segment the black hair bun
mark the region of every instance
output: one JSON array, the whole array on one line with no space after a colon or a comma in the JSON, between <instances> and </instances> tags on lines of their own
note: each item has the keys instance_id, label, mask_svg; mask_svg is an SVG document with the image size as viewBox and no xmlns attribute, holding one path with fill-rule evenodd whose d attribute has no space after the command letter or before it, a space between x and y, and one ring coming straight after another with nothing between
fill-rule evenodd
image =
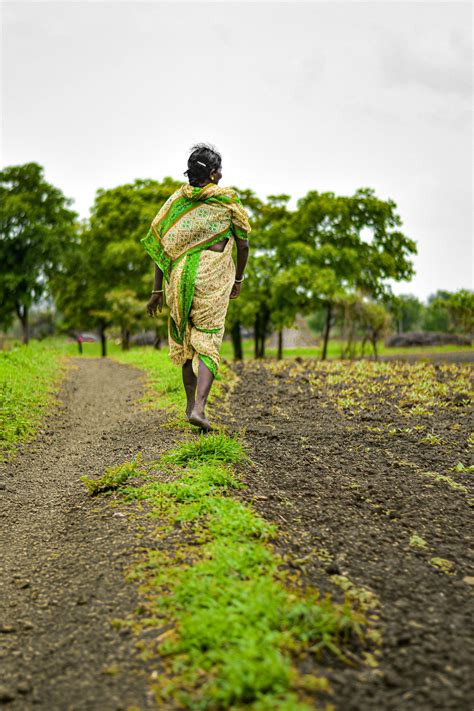
<instances>
[{"instance_id":1,"label":"black hair bun","mask_svg":"<svg viewBox=\"0 0 474 711\"><path fill-rule=\"evenodd\" d=\"M200 143L195 145L191 149L191 153L188 159L188 169L184 174L188 179L189 183L193 186L198 186L210 179L211 173L221 167L222 163L222 157L215 147L210 144Z\"/></svg>"}]
</instances>

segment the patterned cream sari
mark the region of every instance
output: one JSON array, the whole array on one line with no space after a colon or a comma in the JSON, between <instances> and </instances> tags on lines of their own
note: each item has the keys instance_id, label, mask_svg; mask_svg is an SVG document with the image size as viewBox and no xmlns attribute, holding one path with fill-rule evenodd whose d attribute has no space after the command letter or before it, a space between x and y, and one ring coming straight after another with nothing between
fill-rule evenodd
<instances>
[{"instance_id":1,"label":"patterned cream sari","mask_svg":"<svg viewBox=\"0 0 474 711\"><path fill-rule=\"evenodd\" d=\"M192 360L193 372L198 375L199 358L217 376L229 297L235 278L235 267L232 257L234 238L247 239L250 228L247 214L235 190L210 183L204 187L194 187L186 183L167 200L156 215L146 236L141 241L146 250L163 273L166 302L170 310L168 326L169 336L169 354L173 363L181 367L188 359ZM229 239L222 253L206 248L225 239Z\"/></svg>"}]
</instances>

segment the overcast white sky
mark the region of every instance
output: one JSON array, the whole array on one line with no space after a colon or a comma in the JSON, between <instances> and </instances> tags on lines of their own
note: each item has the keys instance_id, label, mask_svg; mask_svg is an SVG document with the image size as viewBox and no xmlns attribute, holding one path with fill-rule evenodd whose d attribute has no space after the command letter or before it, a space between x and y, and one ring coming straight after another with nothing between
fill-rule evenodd
<instances>
[{"instance_id":1,"label":"overcast white sky","mask_svg":"<svg viewBox=\"0 0 474 711\"><path fill-rule=\"evenodd\" d=\"M2 167L34 161L44 166L46 178L75 200L74 208L86 218L98 187L109 188L139 178L183 177L190 145L201 140L213 142L223 154L224 183L254 189L259 196L284 192L296 199L312 189L350 195L359 187L373 187L380 199L393 198L397 204L405 233L418 242L415 279L395 287L396 293L413 293L423 299L438 289L473 288L472 239L472 156L471 111L472 7L470 2L167 2L17 2L2 2Z\"/></svg>"}]
</instances>

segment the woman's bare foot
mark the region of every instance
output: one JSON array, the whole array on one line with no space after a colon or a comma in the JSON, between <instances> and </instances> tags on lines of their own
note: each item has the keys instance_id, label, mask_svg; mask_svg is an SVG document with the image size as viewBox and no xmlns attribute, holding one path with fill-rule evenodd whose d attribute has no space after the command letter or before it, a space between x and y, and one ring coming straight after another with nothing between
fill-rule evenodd
<instances>
[{"instance_id":1,"label":"woman's bare foot","mask_svg":"<svg viewBox=\"0 0 474 711\"><path fill-rule=\"evenodd\" d=\"M195 405L194 401L192 402L187 404L186 409L186 416L189 421L189 419L193 411Z\"/></svg>"},{"instance_id":2,"label":"woman's bare foot","mask_svg":"<svg viewBox=\"0 0 474 711\"><path fill-rule=\"evenodd\" d=\"M195 407L190 414L188 418L190 423L206 431L213 429L209 421L203 412L199 412Z\"/></svg>"}]
</instances>

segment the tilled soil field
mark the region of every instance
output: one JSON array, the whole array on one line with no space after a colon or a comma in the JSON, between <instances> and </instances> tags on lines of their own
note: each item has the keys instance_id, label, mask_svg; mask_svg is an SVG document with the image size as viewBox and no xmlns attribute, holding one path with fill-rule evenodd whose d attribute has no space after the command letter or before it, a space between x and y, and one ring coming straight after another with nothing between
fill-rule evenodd
<instances>
[{"instance_id":1,"label":"tilled soil field","mask_svg":"<svg viewBox=\"0 0 474 711\"><path fill-rule=\"evenodd\" d=\"M248 487L243 494L264 517L278 524L280 532L279 548L310 584L340 600L342 586L364 604L382 638L379 648L358 670L339 663L330 668L315 657L305 661L305 670L329 677L334 694L331 700L338 711L452 709L458 711L474 709L472 663L474 659L472 509L474 502L473 472L469 468L470 449L469 366L384 364L360 365L325 367L317 363L276 363L266 365L253 362L231 366L237 379L224 405L213 408L215 419L238 433L244 431L253 465L244 471Z\"/></svg>"}]
</instances>

